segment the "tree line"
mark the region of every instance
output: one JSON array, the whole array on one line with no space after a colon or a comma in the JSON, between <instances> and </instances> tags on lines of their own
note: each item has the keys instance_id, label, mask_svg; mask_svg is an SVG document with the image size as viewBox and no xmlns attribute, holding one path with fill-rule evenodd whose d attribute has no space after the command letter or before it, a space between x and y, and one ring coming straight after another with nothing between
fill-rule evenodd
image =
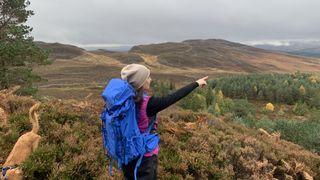
<instances>
[{"instance_id":1,"label":"tree line","mask_svg":"<svg viewBox=\"0 0 320 180\"><path fill-rule=\"evenodd\" d=\"M305 103L311 107L320 108L320 75L297 72L292 74L255 74L236 76L227 77L214 80L210 82L211 88L222 90L224 95L233 99L241 99L262 100L270 102L283 103L290 105L297 103Z\"/></svg>"}]
</instances>

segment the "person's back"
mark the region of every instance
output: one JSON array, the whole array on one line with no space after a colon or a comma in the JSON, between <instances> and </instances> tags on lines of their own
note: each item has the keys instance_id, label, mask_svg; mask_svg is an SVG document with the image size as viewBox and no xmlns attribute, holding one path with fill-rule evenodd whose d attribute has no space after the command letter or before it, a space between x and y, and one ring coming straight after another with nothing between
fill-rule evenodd
<instances>
[{"instance_id":1,"label":"person's back","mask_svg":"<svg viewBox=\"0 0 320 180\"><path fill-rule=\"evenodd\" d=\"M163 110L181 99L187 95L199 86L203 86L206 85L206 79L209 77L205 77L194 82L184 87L169 95L161 97L152 96L148 96L147 93L149 91L150 87L151 80L150 75L150 70L146 67L142 65L136 64L131 64L124 67L121 71L121 78L126 81L132 85L136 92L135 101L138 111L138 127L141 133L145 133L149 127L151 128L151 133L156 133L158 123L155 118L158 112ZM153 179L157 179L157 170L158 160L159 144L156 147L149 151L145 153L137 170L137 179L141 180L146 179L148 180ZM134 172L137 162L139 163L139 158L138 158L126 164L123 164L122 167L124 174L125 179L134 179ZM152 127L149 125L155 121Z\"/></svg>"}]
</instances>

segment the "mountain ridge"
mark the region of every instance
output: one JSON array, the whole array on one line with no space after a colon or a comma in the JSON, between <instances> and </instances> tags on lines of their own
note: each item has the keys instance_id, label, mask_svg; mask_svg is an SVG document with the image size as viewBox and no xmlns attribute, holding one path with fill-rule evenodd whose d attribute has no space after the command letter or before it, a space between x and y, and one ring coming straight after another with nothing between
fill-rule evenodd
<instances>
[{"instance_id":1,"label":"mountain ridge","mask_svg":"<svg viewBox=\"0 0 320 180\"><path fill-rule=\"evenodd\" d=\"M131 63L136 63L143 64L149 67L156 76L170 77L180 79L184 76L188 77L189 79L195 75L200 77L206 73L213 77L221 76L219 74L259 73L290 73L298 71L305 72L320 72L320 59L307 57L296 56L279 52L269 51L246 45L232 42L220 39L210 39L206 40L196 39L179 42L170 42L155 44L140 45L134 46L127 52L118 52L102 49L91 51L87 51L72 45L54 44L47 44L43 43L42 47L52 48L50 57L62 60L69 60L66 62L56 62L59 64L63 63L67 66L85 61L86 64L97 64L105 66L108 69L120 69L125 65ZM97 70L93 69L89 72L93 73ZM107 74L109 78L115 74ZM43 75L49 73L45 71Z\"/></svg>"},{"instance_id":2,"label":"mountain ridge","mask_svg":"<svg viewBox=\"0 0 320 180\"><path fill-rule=\"evenodd\" d=\"M40 47L48 51L49 53L49 58L56 59L70 59L84 54L85 50L86 49L83 49L74 45L65 44L59 43L50 43L39 41L37 41L36 44Z\"/></svg>"},{"instance_id":3,"label":"mountain ridge","mask_svg":"<svg viewBox=\"0 0 320 180\"><path fill-rule=\"evenodd\" d=\"M315 58L300 57L282 53L273 52L242 44L219 39L209 39L207 40L190 40L182 41L181 43L171 42L156 44L133 46L129 52L134 53L150 54L151 55L157 56L159 63L167 66L180 67L180 66L187 67L202 68L207 67L216 68L224 70L233 70L250 73L271 72L291 72L300 70L303 71L319 71L311 66L315 65L320 68L319 64L320 60Z\"/></svg>"}]
</instances>

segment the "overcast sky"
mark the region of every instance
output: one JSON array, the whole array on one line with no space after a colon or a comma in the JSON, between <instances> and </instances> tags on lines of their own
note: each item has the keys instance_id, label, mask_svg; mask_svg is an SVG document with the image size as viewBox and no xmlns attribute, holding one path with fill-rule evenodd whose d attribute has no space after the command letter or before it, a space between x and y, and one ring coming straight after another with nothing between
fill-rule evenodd
<instances>
[{"instance_id":1,"label":"overcast sky","mask_svg":"<svg viewBox=\"0 0 320 180\"><path fill-rule=\"evenodd\" d=\"M31 0L31 5L27 8L34 11L35 15L30 17L27 24L34 28L32 34L36 40L48 42L57 42L74 44L78 45L99 44L119 44L126 45L155 43L173 41L182 41L188 39L216 39L216 38L239 42L253 42L296 39L303 40L320 40L320 0Z\"/></svg>"}]
</instances>

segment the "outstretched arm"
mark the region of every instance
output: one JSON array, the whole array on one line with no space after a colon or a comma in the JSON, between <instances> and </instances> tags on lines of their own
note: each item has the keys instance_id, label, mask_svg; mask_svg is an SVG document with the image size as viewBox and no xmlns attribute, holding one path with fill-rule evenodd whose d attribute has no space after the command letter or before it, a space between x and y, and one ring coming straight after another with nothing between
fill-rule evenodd
<instances>
[{"instance_id":1,"label":"outstretched arm","mask_svg":"<svg viewBox=\"0 0 320 180\"><path fill-rule=\"evenodd\" d=\"M199 86L202 87L207 84L205 80L209 77L204 77L186 86L181 88L175 92L166 96L160 97L156 97L154 96L150 97L150 99L147 106L147 115L150 117L154 116L157 113L163 110L181 99L190 93L196 88Z\"/></svg>"}]
</instances>

